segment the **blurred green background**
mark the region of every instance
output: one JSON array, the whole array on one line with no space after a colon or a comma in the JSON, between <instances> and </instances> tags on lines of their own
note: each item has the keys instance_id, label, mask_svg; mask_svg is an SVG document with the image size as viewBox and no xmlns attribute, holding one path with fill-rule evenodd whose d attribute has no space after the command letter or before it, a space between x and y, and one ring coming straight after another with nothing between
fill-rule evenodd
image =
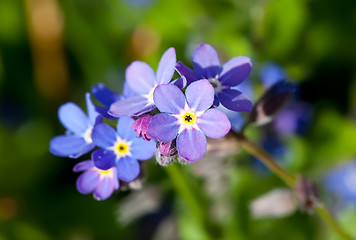
<instances>
[{"instance_id":1,"label":"blurred green background","mask_svg":"<svg viewBox=\"0 0 356 240\"><path fill-rule=\"evenodd\" d=\"M236 145L231 156L221 156L204 159L193 165L162 168L152 159L144 164L146 180L141 190L120 191L104 202L95 201L91 195L82 195L76 191L75 182L78 175L71 171L78 160L54 157L48 152L49 140L65 131L57 119L57 108L67 101L73 101L85 109L84 93L95 83L103 82L116 91L121 92L125 68L134 60L146 60L155 70L163 52L171 46L176 49L178 59L191 66L191 54L195 47L202 42L209 43L218 51L222 63L235 56L243 55L251 57L254 66L249 81L259 82L259 67L266 61L275 61L287 71L289 77L300 84L300 98L313 106L313 118L305 135L288 137L283 142L290 150L286 167L293 172L302 172L320 184L325 174L338 164L356 157L356 1L348 0L223 0L219 1L207 0L12 0L0 0L0 240L25 239L43 240L50 239L188 239L247 239L284 240L337 239L317 217L297 210L284 217L257 219L252 216L249 205L252 200L276 188L285 188L284 184L272 174L258 174L249 163L251 159ZM343 209L334 211L344 227L355 234L356 209ZM263 129L249 129L248 133L255 139ZM322 190L321 198L327 203L331 198Z\"/></svg>"}]
</instances>

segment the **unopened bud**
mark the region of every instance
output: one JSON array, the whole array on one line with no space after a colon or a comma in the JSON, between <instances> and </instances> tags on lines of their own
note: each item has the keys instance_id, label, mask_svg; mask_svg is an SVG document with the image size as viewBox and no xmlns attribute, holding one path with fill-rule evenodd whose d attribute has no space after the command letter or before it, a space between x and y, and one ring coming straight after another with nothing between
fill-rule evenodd
<instances>
[{"instance_id":1,"label":"unopened bud","mask_svg":"<svg viewBox=\"0 0 356 240\"><path fill-rule=\"evenodd\" d=\"M180 164L185 165L190 163L190 162L182 157L178 154L177 156L177 160Z\"/></svg>"},{"instance_id":2,"label":"unopened bud","mask_svg":"<svg viewBox=\"0 0 356 240\"><path fill-rule=\"evenodd\" d=\"M162 166L166 166L173 162L176 157L177 153L176 143L175 140L171 141L166 143L160 142L157 143L157 147L156 158L157 162Z\"/></svg>"},{"instance_id":3,"label":"unopened bud","mask_svg":"<svg viewBox=\"0 0 356 240\"><path fill-rule=\"evenodd\" d=\"M299 202L301 209L310 213L313 211L314 207L315 207L320 203L316 186L314 182L306 178L302 177L300 177L297 183L295 188L296 196Z\"/></svg>"},{"instance_id":4,"label":"unopened bud","mask_svg":"<svg viewBox=\"0 0 356 240\"><path fill-rule=\"evenodd\" d=\"M149 141L151 138L148 134L147 132L148 126L151 120L152 116L151 115L147 115L139 118L133 123L132 128L135 130L138 138L141 134L145 140Z\"/></svg>"},{"instance_id":5,"label":"unopened bud","mask_svg":"<svg viewBox=\"0 0 356 240\"><path fill-rule=\"evenodd\" d=\"M295 91L295 86L285 81L279 81L270 88L257 102L254 106L250 115L250 122L251 122L257 125L263 125L271 122L278 112L284 108L286 104L290 101Z\"/></svg>"}]
</instances>

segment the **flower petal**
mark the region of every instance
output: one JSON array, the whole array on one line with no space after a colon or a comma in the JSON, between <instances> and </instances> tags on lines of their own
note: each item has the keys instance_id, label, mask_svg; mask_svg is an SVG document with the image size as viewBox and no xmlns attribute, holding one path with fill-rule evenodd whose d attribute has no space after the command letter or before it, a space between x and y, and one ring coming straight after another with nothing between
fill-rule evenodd
<instances>
[{"instance_id":1,"label":"flower petal","mask_svg":"<svg viewBox=\"0 0 356 240\"><path fill-rule=\"evenodd\" d=\"M157 108L162 112L177 114L182 110L180 109L184 109L186 101L184 95L180 89L176 86L172 84L163 84L157 86L154 92L154 101Z\"/></svg>"},{"instance_id":2,"label":"flower petal","mask_svg":"<svg viewBox=\"0 0 356 240\"><path fill-rule=\"evenodd\" d=\"M84 147L80 149L78 153L72 154L68 157L71 158L76 159L85 154L89 152L95 148L95 144L93 143L90 144L88 144L84 146Z\"/></svg>"},{"instance_id":3,"label":"flower petal","mask_svg":"<svg viewBox=\"0 0 356 240\"><path fill-rule=\"evenodd\" d=\"M109 150L101 149L97 149L99 150L95 150L92 154L91 157L94 162L94 165L98 168L102 170L107 170L114 166L115 166L116 155L113 151Z\"/></svg>"},{"instance_id":4,"label":"flower petal","mask_svg":"<svg viewBox=\"0 0 356 240\"><path fill-rule=\"evenodd\" d=\"M180 133L178 137L177 138L177 148L179 155L188 161L196 161L198 160L203 156L206 151L207 145L207 141L205 136L202 131L194 128L190 130L186 129Z\"/></svg>"},{"instance_id":5,"label":"flower petal","mask_svg":"<svg viewBox=\"0 0 356 240\"><path fill-rule=\"evenodd\" d=\"M163 55L159 63L156 76L158 76L156 78L157 84L165 84L170 82L174 74L176 61L176 56L175 49L173 48L169 48Z\"/></svg>"},{"instance_id":6,"label":"flower petal","mask_svg":"<svg viewBox=\"0 0 356 240\"><path fill-rule=\"evenodd\" d=\"M151 158L155 155L156 149L156 142L152 140L151 141L147 141L141 138L137 138L133 140L132 141L130 148L131 153L133 158L140 160L147 160Z\"/></svg>"},{"instance_id":7,"label":"flower petal","mask_svg":"<svg viewBox=\"0 0 356 240\"><path fill-rule=\"evenodd\" d=\"M86 171L79 176L76 182L76 185L79 192L83 194L87 194L93 191L95 188L98 182L100 176L99 172L95 169L94 168L87 171Z\"/></svg>"},{"instance_id":8,"label":"flower petal","mask_svg":"<svg viewBox=\"0 0 356 240\"><path fill-rule=\"evenodd\" d=\"M86 101L87 109L89 120L92 126L95 124L96 119L99 115L100 114L96 111L95 106L92 101L91 98L90 93L86 93Z\"/></svg>"},{"instance_id":9,"label":"flower petal","mask_svg":"<svg viewBox=\"0 0 356 240\"><path fill-rule=\"evenodd\" d=\"M232 89L224 89L219 95L219 99L222 105L231 110L241 112L251 112L252 108L252 104L250 100L244 95L239 91Z\"/></svg>"},{"instance_id":10,"label":"flower petal","mask_svg":"<svg viewBox=\"0 0 356 240\"><path fill-rule=\"evenodd\" d=\"M87 117L83 111L75 104L71 102L68 102L68 103L61 105L58 111L58 116L60 121L65 128L74 133L77 135L80 135L84 133L88 128L90 126L89 121Z\"/></svg>"},{"instance_id":11,"label":"flower petal","mask_svg":"<svg viewBox=\"0 0 356 240\"><path fill-rule=\"evenodd\" d=\"M278 82L281 81L285 80L287 78L287 74L286 73L278 64L271 62L263 64L261 71L261 80L265 88L269 88Z\"/></svg>"},{"instance_id":12,"label":"flower petal","mask_svg":"<svg viewBox=\"0 0 356 240\"><path fill-rule=\"evenodd\" d=\"M200 79L202 78L196 74L192 69L186 66L180 61L176 64L176 69L180 76L185 77L187 81L187 85L191 84L190 83Z\"/></svg>"},{"instance_id":13,"label":"flower petal","mask_svg":"<svg viewBox=\"0 0 356 240\"><path fill-rule=\"evenodd\" d=\"M125 81L123 87L123 97L126 98L130 97L135 96L138 94L134 92L130 87L127 82L128 81Z\"/></svg>"},{"instance_id":14,"label":"flower petal","mask_svg":"<svg viewBox=\"0 0 356 240\"><path fill-rule=\"evenodd\" d=\"M223 65L220 75L219 79L224 85L229 86L234 86L238 85L246 79L251 71L252 65L250 58L241 56L233 58Z\"/></svg>"},{"instance_id":15,"label":"flower petal","mask_svg":"<svg viewBox=\"0 0 356 240\"><path fill-rule=\"evenodd\" d=\"M209 78L213 78L217 76L219 72L220 68L220 62L217 53L214 48L207 44L200 44L195 50L193 54L193 63L194 71L198 73L199 76L202 76L208 79Z\"/></svg>"},{"instance_id":16,"label":"flower petal","mask_svg":"<svg viewBox=\"0 0 356 240\"><path fill-rule=\"evenodd\" d=\"M135 61L129 65L126 70L126 80L131 90L137 93L142 94L146 94L155 86L156 80L155 74L153 70L147 63L139 61Z\"/></svg>"},{"instance_id":17,"label":"flower petal","mask_svg":"<svg viewBox=\"0 0 356 240\"><path fill-rule=\"evenodd\" d=\"M136 133L132 126L135 120L129 117L120 117L117 123L117 131L120 138L126 140L130 140L136 138Z\"/></svg>"},{"instance_id":18,"label":"flower petal","mask_svg":"<svg viewBox=\"0 0 356 240\"><path fill-rule=\"evenodd\" d=\"M132 181L139 175L140 169L140 168L139 164L137 160L129 157L124 157L126 158L122 158L118 161L116 165L117 167L117 175L119 179L128 182Z\"/></svg>"},{"instance_id":19,"label":"flower petal","mask_svg":"<svg viewBox=\"0 0 356 240\"><path fill-rule=\"evenodd\" d=\"M111 196L114 190L114 185L116 184L113 182L118 180L116 178L112 178L108 176L103 176L99 181L95 189L95 191L93 195L95 199L100 200L104 200Z\"/></svg>"},{"instance_id":20,"label":"flower petal","mask_svg":"<svg viewBox=\"0 0 356 240\"><path fill-rule=\"evenodd\" d=\"M90 168L94 167L94 164L92 160L88 160L80 162L73 167L73 172L77 172L84 171Z\"/></svg>"},{"instance_id":21,"label":"flower petal","mask_svg":"<svg viewBox=\"0 0 356 240\"><path fill-rule=\"evenodd\" d=\"M49 151L54 155L64 157L68 157L72 155L75 155L81 152L83 148L84 148L89 144L85 142L84 138L78 136L72 135L61 135L53 138L50 142L50 146Z\"/></svg>"},{"instance_id":22,"label":"flower petal","mask_svg":"<svg viewBox=\"0 0 356 240\"><path fill-rule=\"evenodd\" d=\"M155 139L161 142L168 142L174 139L177 135L179 128L178 122L177 118L171 115L164 113L160 113L152 117L152 118L147 131L149 135L150 136L154 139Z\"/></svg>"},{"instance_id":23,"label":"flower petal","mask_svg":"<svg viewBox=\"0 0 356 240\"><path fill-rule=\"evenodd\" d=\"M187 81L185 77L183 76L181 77L180 77L172 81L171 83L175 85L180 89L182 89L186 87L187 85Z\"/></svg>"},{"instance_id":24,"label":"flower petal","mask_svg":"<svg viewBox=\"0 0 356 240\"><path fill-rule=\"evenodd\" d=\"M122 97L118 94L107 88L105 84L101 83L95 84L97 85L92 86L91 91L94 96L99 102L108 107L114 102L115 102L121 99Z\"/></svg>"},{"instance_id":25,"label":"flower petal","mask_svg":"<svg viewBox=\"0 0 356 240\"><path fill-rule=\"evenodd\" d=\"M109 109L110 108L105 107L95 106L95 110L102 116L107 119L111 120L115 120L118 118L111 115L108 113Z\"/></svg>"},{"instance_id":26,"label":"flower petal","mask_svg":"<svg viewBox=\"0 0 356 240\"><path fill-rule=\"evenodd\" d=\"M216 109L211 109L207 111L199 118L198 123L199 128L200 128L207 137L214 138L219 138L224 136L229 132L231 128L231 124L226 114Z\"/></svg>"},{"instance_id":27,"label":"flower petal","mask_svg":"<svg viewBox=\"0 0 356 240\"><path fill-rule=\"evenodd\" d=\"M149 104L147 97L140 95L141 96L136 96L121 100L114 103L110 106L109 113L110 114L116 117L128 116L132 116L149 108L152 108L153 105Z\"/></svg>"},{"instance_id":28,"label":"flower petal","mask_svg":"<svg viewBox=\"0 0 356 240\"><path fill-rule=\"evenodd\" d=\"M114 129L110 126L104 123L101 123L94 127L92 134L92 138L94 143L98 146L102 148L108 148L114 145L117 139L117 135Z\"/></svg>"},{"instance_id":29,"label":"flower petal","mask_svg":"<svg viewBox=\"0 0 356 240\"><path fill-rule=\"evenodd\" d=\"M210 107L211 107L214 101L214 89L208 80L200 80L192 83L188 86L185 92L186 98L189 106L195 110L198 111L204 111Z\"/></svg>"}]
</instances>

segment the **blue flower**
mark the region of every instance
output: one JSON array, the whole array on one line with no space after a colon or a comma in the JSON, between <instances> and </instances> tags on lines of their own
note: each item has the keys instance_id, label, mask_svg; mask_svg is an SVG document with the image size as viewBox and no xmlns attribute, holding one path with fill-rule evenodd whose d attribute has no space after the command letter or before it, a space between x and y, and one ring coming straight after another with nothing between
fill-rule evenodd
<instances>
[{"instance_id":1,"label":"blue flower","mask_svg":"<svg viewBox=\"0 0 356 240\"><path fill-rule=\"evenodd\" d=\"M151 111L156 108L153 99L153 93L156 87L161 84L166 84L171 81L175 70L176 56L174 48L169 48L163 55L160 61L156 75L153 70L147 63L139 61L133 62L126 70L126 81L128 86L136 95L116 102L111 105L109 112L112 116L118 117L125 116L137 116Z\"/></svg>"},{"instance_id":2,"label":"blue flower","mask_svg":"<svg viewBox=\"0 0 356 240\"><path fill-rule=\"evenodd\" d=\"M119 188L119 181L117 177L117 173L116 166L106 170L102 170L95 167L93 160L87 160L77 164L73 169L74 172L84 171L78 178L76 183L78 191L83 194L88 194L93 192L93 196L98 200L104 200L111 196L112 193Z\"/></svg>"},{"instance_id":3,"label":"blue flower","mask_svg":"<svg viewBox=\"0 0 356 240\"><path fill-rule=\"evenodd\" d=\"M220 105L216 108L218 109L225 113L229 119L231 123L231 127L233 131L239 132L242 128L245 123L246 123L246 119L243 113L234 111L228 109L222 105ZM253 87L249 81L245 81L240 84L237 86L231 88L234 89L244 93L249 99L254 99L255 96Z\"/></svg>"},{"instance_id":4,"label":"blue flower","mask_svg":"<svg viewBox=\"0 0 356 240\"><path fill-rule=\"evenodd\" d=\"M239 91L233 88L234 87L242 83L248 76L252 68L252 64L249 58L241 56L233 58L221 67L220 66L220 62L217 54L213 47L207 44L200 44L195 50L193 54L193 70L185 66L182 62L177 62L176 69L180 75L185 77L188 85L196 80L207 79L211 83L215 91L214 106L218 106L220 103L228 109L240 112L250 112L252 108L252 104L248 98Z\"/></svg>"},{"instance_id":5,"label":"blue flower","mask_svg":"<svg viewBox=\"0 0 356 240\"><path fill-rule=\"evenodd\" d=\"M334 169L329 173L327 175L324 180L324 184L327 190L339 197L340 200L344 203L351 203L356 204L356 161L352 161L345 164Z\"/></svg>"},{"instance_id":6,"label":"blue flower","mask_svg":"<svg viewBox=\"0 0 356 240\"><path fill-rule=\"evenodd\" d=\"M162 112L153 116L147 130L148 134L153 138L161 142L167 142L171 141L177 137L177 149L180 156L189 161L196 161L202 157L206 151L207 145L206 136L212 138L219 138L225 136L232 127L226 115L222 112L216 109L210 109L214 100L214 89L211 85L208 80L201 80L190 84L186 89L185 96L177 86L171 84L159 85L154 92L154 101L157 107Z\"/></svg>"},{"instance_id":7,"label":"blue flower","mask_svg":"<svg viewBox=\"0 0 356 240\"><path fill-rule=\"evenodd\" d=\"M279 113L276 117L274 122L274 126L277 132L282 135L288 136L294 134L300 134L304 132L308 125L312 117L313 112L311 105L306 102L294 101L286 108Z\"/></svg>"},{"instance_id":8,"label":"blue flower","mask_svg":"<svg viewBox=\"0 0 356 240\"><path fill-rule=\"evenodd\" d=\"M96 111L106 118L112 120L116 119L116 118L108 114L109 106L110 108L111 104L122 99L124 97L119 94L114 92L108 88L107 88L105 84L101 83L96 84L92 86L92 87L91 91L94 96L103 106L99 106L95 105L95 107Z\"/></svg>"},{"instance_id":9,"label":"blue flower","mask_svg":"<svg viewBox=\"0 0 356 240\"><path fill-rule=\"evenodd\" d=\"M267 62L262 65L261 74L260 72L261 80L262 82L265 87L265 88L269 88L275 84L280 81L286 80L287 76L287 75L284 69L282 68L277 64L273 62Z\"/></svg>"},{"instance_id":10,"label":"blue flower","mask_svg":"<svg viewBox=\"0 0 356 240\"><path fill-rule=\"evenodd\" d=\"M117 131L108 125L103 123L97 125L94 129L92 135L93 140L96 145L102 148L94 151L92 154L92 158L96 167L102 170L108 170L115 166L117 169L117 175L119 179L128 182L134 180L138 175L140 171L140 167L137 160L148 160L156 153L156 143L153 141L146 141L141 138L136 138L136 132L131 127L135 121L131 118L127 117L123 117L118 120L117 127Z\"/></svg>"},{"instance_id":11,"label":"blue flower","mask_svg":"<svg viewBox=\"0 0 356 240\"><path fill-rule=\"evenodd\" d=\"M94 126L102 121L102 119L96 111L94 105L91 100L89 93L86 93L86 102L87 104L88 118L85 114L77 105L71 102L64 104L59 108L58 112L58 116L60 121L64 127L68 130L68 134L64 135L56 136L51 140L49 149L51 153L57 156L77 158L86 153L92 150L95 146L92 139L92 130Z\"/></svg>"}]
</instances>

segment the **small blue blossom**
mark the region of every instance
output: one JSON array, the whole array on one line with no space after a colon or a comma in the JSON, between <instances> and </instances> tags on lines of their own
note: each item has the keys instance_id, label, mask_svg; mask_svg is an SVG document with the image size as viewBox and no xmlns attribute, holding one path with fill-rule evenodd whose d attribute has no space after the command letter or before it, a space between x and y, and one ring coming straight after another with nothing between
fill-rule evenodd
<instances>
[{"instance_id":1,"label":"small blue blossom","mask_svg":"<svg viewBox=\"0 0 356 240\"><path fill-rule=\"evenodd\" d=\"M96 167L95 166L93 160L87 160L77 164L73 169L74 172L79 172L84 171L78 178L76 183L78 191L83 194L88 194L93 192L93 196L98 200L104 200L111 196L112 193L119 188L119 180L118 180L116 167L113 167L106 170L102 170Z\"/></svg>"},{"instance_id":2,"label":"small blue blossom","mask_svg":"<svg viewBox=\"0 0 356 240\"><path fill-rule=\"evenodd\" d=\"M118 120L117 127L117 131L105 123L98 124L94 129L92 135L94 143L103 149L95 150L92 154L92 158L96 167L102 170L107 170L116 166L117 170L117 175L119 179L128 182L132 181L139 175L140 167L137 160L147 160L154 156L156 149L156 143L153 141L146 141L141 138L136 138L136 132L131 127L135 121L131 118L127 117L123 117Z\"/></svg>"},{"instance_id":3,"label":"small blue blossom","mask_svg":"<svg viewBox=\"0 0 356 240\"><path fill-rule=\"evenodd\" d=\"M156 108L153 99L153 92L158 85L170 83L174 74L176 61L176 54L174 48L169 48L163 55L158 66L157 73L155 74L152 68L147 63L140 61L133 62L126 70L126 82L129 88L134 92L133 96L127 98L116 102L111 105L109 112L113 117L130 116L137 116L151 111Z\"/></svg>"},{"instance_id":4,"label":"small blue blossom","mask_svg":"<svg viewBox=\"0 0 356 240\"><path fill-rule=\"evenodd\" d=\"M309 103L298 101L294 101L287 107L280 112L277 116L273 123L275 128L278 133L282 135L287 136L294 134L302 134L306 129L312 117L313 112L311 107Z\"/></svg>"},{"instance_id":5,"label":"small blue blossom","mask_svg":"<svg viewBox=\"0 0 356 240\"><path fill-rule=\"evenodd\" d=\"M64 135L56 136L51 140L49 149L51 153L57 156L77 158L86 153L90 152L95 146L92 139L92 131L93 127L102 121L102 119L99 114L95 111L95 107L91 100L89 93L86 93L86 98L88 117L85 114L77 105L71 102L64 104L59 108L58 112L58 116L60 121L64 127L68 130L68 134Z\"/></svg>"},{"instance_id":6,"label":"small blue blossom","mask_svg":"<svg viewBox=\"0 0 356 240\"><path fill-rule=\"evenodd\" d=\"M356 204L356 161L352 161L345 164L334 169L328 173L324 180L324 184L326 189L338 197L341 202L349 204Z\"/></svg>"},{"instance_id":7,"label":"small blue blossom","mask_svg":"<svg viewBox=\"0 0 356 240\"><path fill-rule=\"evenodd\" d=\"M252 68L252 64L249 58L241 56L233 58L221 67L220 66L220 61L214 48L207 44L200 44L195 50L193 54L193 70L185 66L182 62L178 62L176 66L177 72L183 77L185 77L188 85L196 80L207 79L214 88L215 92L214 102L214 106L218 106L220 103L229 110L240 112L250 112L252 108L252 103L248 98L239 91L233 88L234 87L242 83L248 76Z\"/></svg>"},{"instance_id":8,"label":"small blue blossom","mask_svg":"<svg viewBox=\"0 0 356 240\"><path fill-rule=\"evenodd\" d=\"M260 72L261 80L262 82L265 87L265 88L269 88L275 84L280 81L282 81L287 79L287 75L284 69L279 65L273 62L267 62L262 65L261 74Z\"/></svg>"},{"instance_id":9,"label":"small blue blossom","mask_svg":"<svg viewBox=\"0 0 356 240\"><path fill-rule=\"evenodd\" d=\"M108 114L108 111L112 103L113 103L122 99L124 97L117 93L116 93L109 89L106 85L102 83L98 83L98 84L92 86L92 87L91 91L94 96L102 105L103 106L99 106L95 105L95 107L96 111L106 118L112 120L116 119L116 118Z\"/></svg>"},{"instance_id":10,"label":"small blue blossom","mask_svg":"<svg viewBox=\"0 0 356 240\"><path fill-rule=\"evenodd\" d=\"M162 112L152 117L147 132L152 138L165 143L171 141L177 137L177 148L179 155L188 161L196 161L202 157L206 151L207 145L206 136L212 138L219 138L224 136L229 132L231 125L226 115L218 109L209 109L213 105L214 97L214 89L211 85L208 80L200 80L192 83L186 88L185 95L182 92L176 85L170 84L164 84L157 87L154 93L154 101L156 106Z\"/></svg>"}]
</instances>

